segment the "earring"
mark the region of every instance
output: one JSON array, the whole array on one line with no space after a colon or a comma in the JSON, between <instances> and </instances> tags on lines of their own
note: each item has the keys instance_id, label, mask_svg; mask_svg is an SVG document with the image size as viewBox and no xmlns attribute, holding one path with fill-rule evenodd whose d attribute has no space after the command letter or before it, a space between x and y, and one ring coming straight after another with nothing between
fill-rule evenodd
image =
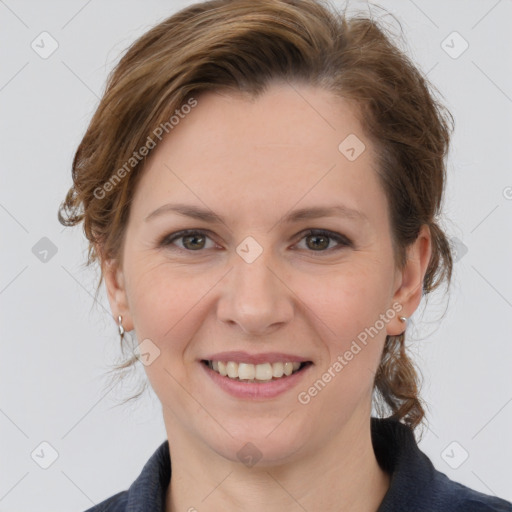
<instances>
[{"instance_id":1,"label":"earring","mask_svg":"<svg viewBox=\"0 0 512 512\"><path fill-rule=\"evenodd\" d=\"M121 343L122 343L124 339L124 335L125 331L123 326L122 323L122 317L120 314L118 317L118 329Z\"/></svg>"},{"instance_id":2,"label":"earring","mask_svg":"<svg viewBox=\"0 0 512 512\"><path fill-rule=\"evenodd\" d=\"M400 317L399 318L401 322L405 322L407 321L407 317L402 316Z\"/></svg>"}]
</instances>

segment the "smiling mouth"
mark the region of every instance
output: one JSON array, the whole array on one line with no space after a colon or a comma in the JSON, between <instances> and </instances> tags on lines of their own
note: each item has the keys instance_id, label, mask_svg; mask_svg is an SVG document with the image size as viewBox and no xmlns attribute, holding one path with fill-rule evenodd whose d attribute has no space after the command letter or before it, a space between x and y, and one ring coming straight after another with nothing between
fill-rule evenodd
<instances>
[{"instance_id":1,"label":"smiling mouth","mask_svg":"<svg viewBox=\"0 0 512 512\"><path fill-rule=\"evenodd\" d=\"M220 375L239 382L256 383L262 383L285 378L301 371L306 367L312 364L311 361L299 363L300 362L283 362L256 364L244 363L239 363L232 361L221 361L201 360L203 364Z\"/></svg>"}]
</instances>

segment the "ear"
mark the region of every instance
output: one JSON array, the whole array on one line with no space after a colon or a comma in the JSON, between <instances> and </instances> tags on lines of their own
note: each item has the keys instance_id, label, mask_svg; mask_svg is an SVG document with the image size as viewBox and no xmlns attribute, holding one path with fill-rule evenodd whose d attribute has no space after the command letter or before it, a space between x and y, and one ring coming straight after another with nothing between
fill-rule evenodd
<instances>
[{"instance_id":1,"label":"ear","mask_svg":"<svg viewBox=\"0 0 512 512\"><path fill-rule=\"evenodd\" d=\"M395 319L387 324L387 335L400 335L405 329L405 323L398 318L403 316L409 318L417 308L421 301L423 289L423 282L430 259L432 250L430 230L427 225L422 225L416 241L407 248L407 260L403 269L397 271L395 283L395 291L392 302L400 304L402 308L397 314Z\"/></svg>"},{"instance_id":2,"label":"ear","mask_svg":"<svg viewBox=\"0 0 512 512\"><path fill-rule=\"evenodd\" d=\"M125 331L130 331L134 328L130 311L126 289L124 273L117 260L111 259L104 260L101 256L101 266L108 298L113 316L117 325L118 322L118 315L122 315L122 323Z\"/></svg>"}]
</instances>

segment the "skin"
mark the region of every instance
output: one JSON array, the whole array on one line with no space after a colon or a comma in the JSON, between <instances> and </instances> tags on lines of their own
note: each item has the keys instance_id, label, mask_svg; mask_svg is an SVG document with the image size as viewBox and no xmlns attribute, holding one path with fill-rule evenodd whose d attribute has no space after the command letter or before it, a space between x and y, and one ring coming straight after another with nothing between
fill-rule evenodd
<instances>
[{"instance_id":1,"label":"skin","mask_svg":"<svg viewBox=\"0 0 512 512\"><path fill-rule=\"evenodd\" d=\"M377 177L372 146L363 131L354 105L324 90L304 85L274 84L256 100L238 94L210 92L197 96L198 104L153 151L135 192L122 253L122 264L115 260L102 262L105 281L114 318L121 314L126 331L134 329L138 341L150 339L161 353L145 370L151 385L162 404L163 417L171 451L172 477L167 495L166 512L193 510L208 511L376 511L389 486L390 477L377 464L369 433L373 379L380 360L386 335L399 335L406 327L397 317L411 315L421 302L421 284L431 255L430 231L424 225L415 243L409 247L407 267L398 270L393 257L387 199ZM314 363L307 378L281 396L259 401L231 397L213 383L198 362L207 355L226 350L244 350L251 353L276 351L300 355ZM367 327L372 326L395 302L404 308L305 406L296 397L314 383ZM337 216L283 223L281 218L295 208L343 204L364 213L365 221ZM180 202L209 209L225 218L225 224L215 224L170 213L143 220L163 204ZM367 148L355 161L349 161L337 148L349 134L356 134ZM159 246L159 239L183 229L208 229L204 241L178 239L166 246ZM252 236L264 250L254 262L248 264L235 250L247 236ZM248 441L257 447L262 457L255 466L246 467L236 454ZM301 234L305 229L325 229L349 237L351 245Z\"/></svg>"}]
</instances>

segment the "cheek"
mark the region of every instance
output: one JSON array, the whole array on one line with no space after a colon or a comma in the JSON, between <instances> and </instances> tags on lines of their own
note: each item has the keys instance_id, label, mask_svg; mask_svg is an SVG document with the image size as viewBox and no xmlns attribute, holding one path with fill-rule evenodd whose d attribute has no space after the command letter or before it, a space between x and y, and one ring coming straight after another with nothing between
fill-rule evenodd
<instances>
[{"instance_id":1,"label":"cheek","mask_svg":"<svg viewBox=\"0 0 512 512\"><path fill-rule=\"evenodd\" d=\"M384 265L373 263L369 264L360 264L343 267L324 275L312 277L304 275L301 280L296 282L296 290L301 290L298 294L303 302L318 316L335 335L344 340L349 336L353 336L365 328L373 324L379 316L389 305L390 296L387 291L391 289L391 274Z\"/></svg>"},{"instance_id":2,"label":"cheek","mask_svg":"<svg viewBox=\"0 0 512 512\"><path fill-rule=\"evenodd\" d=\"M150 364L144 364L144 370L152 387L163 404L170 396L175 406L185 407L189 406L180 383L187 382L188 363L192 362L192 356L188 357L187 352L191 341L198 337L197 332L201 327L208 309L208 293L218 280L206 273L193 277L165 264L158 265L146 268L134 278L129 292L131 297L131 307L137 340L146 344L140 347L150 347L150 353L153 354Z\"/></svg>"},{"instance_id":3,"label":"cheek","mask_svg":"<svg viewBox=\"0 0 512 512\"><path fill-rule=\"evenodd\" d=\"M221 271L192 272L188 266L180 267L165 261L138 265L130 268L132 279L127 285L128 294L130 298L130 309L132 313L138 340L150 338L162 350L182 350L185 342L193 336L191 329L198 327L198 317L201 313L209 293L222 276Z\"/></svg>"},{"instance_id":4,"label":"cheek","mask_svg":"<svg viewBox=\"0 0 512 512\"><path fill-rule=\"evenodd\" d=\"M383 321L381 316L389 309L389 296L385 292L389 286L389 275L382 271L383 266L361 266L357 271L333 273L328 279L303 280L301 295L310 312L309 316L314 323L314 334L320 338L320 344L328 354L328 360L322 361L321 371L329 372L325 379L332 383L331 390L337 389L339 394L333 395L333 399L350 400L351 395L354 399L373 388L374 375L379 365L386 332L385 326L392 318ZM388 315L393 318L395 314L393 309Z\"/></svg>"},{"instance_id":5,"label":"cheek","mask_svg":"<svg viewBox=\"0 0 512 512\"><path fill-rule=\"evenodd\" d=\"M370 285L364 286L350 280L339 280L344 286L336 289L336 280L329 288L331 292L325 296L323 303L320 297L315 301L311 300L311 306L318 320L313 328L313 335L319 338L318 352L325 355L322 359L314 377L301 388L300 403L310 403L316 415L324 417L327 424L337 425L341 422L346 421L352 412L359 406L370 407L375 375L379 365L386 334L386 329L378 329L379 325L375 326L380 314L384 312L383 303Z\"/></svg>"}]
</instances>

